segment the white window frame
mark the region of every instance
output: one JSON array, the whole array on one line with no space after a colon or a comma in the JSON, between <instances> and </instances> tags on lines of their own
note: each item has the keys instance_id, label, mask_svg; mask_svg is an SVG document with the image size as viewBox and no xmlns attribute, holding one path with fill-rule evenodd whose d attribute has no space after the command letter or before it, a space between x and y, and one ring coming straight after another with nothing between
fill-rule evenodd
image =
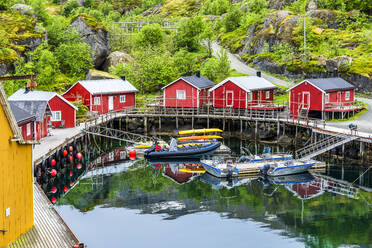
<instances>
[{"instance_id":1,"label":"white window frame","mask_svg":"<svg viewBox=\"0 0 372 248\"><path fill-rule=\"evenodd\" d=\"M126 151L124 150L125 151L120 151L120 159L126 159Z\"/></svg>"},{"instance_id":2,"label":"white window frame","mask_svg":"<svg viewBox=\"0 0 372 248\"><path fill-rule=\"evenodd\" d=\"M31 123L27 123L26 126L26 136L30 136L31 134Z\"/></svg>"},{"instance_id":3,"label":"white window frame","mask_svg":"<svg viewBox=\"0 0 372 248\"><path fill-rule=\"evenodd\" d=\"M94 100L94 105L101 105L101 97L97 96L93 98Z\"/></svg>"},{"instance_id":4,"label":"white window frame","mask_svg":"<svg viewBox=\"0 0 372 248\"><path fill-rule=\"evenodd\" d=\"M325 103L329 103L329 93L326 93L325 96Z\"/></svg>"},{"instance_id":5,"label":"white window frame","mask_svg":"<svg viewBox=\"0 0 372 248\"><path fill-rule=\"evenodd\" d=\"M346 91L345 94L345 100L350 100L350 91Z\"/></svg>"},{"instance_id":6,"label":"white window frame","mask_svg":"<svg viewBox=\"0 0 372 248\"><path fill-rule=\"evenodd\" d=\"M269 99L270 97L270 91L266 91L265 94L266 92L266 99Z\"/></svg>"},{"instance_id":7,"label":"white window frame","mask_svg":"<svg viewBox=\"0 0 372 248\"><path fill-rule=\"evenodd\" d=\"M176 90L176 99L179 100L185 100L186 98L186 91L184 90ZM179 93L182 93L183 95L183 97L181 97L183 98L179 97Z\"/></svg>"},{"instance_id":8,"label":"white window frame","mask_svg":"<svg viewBox=\"0 0 372 248\"><path fill-rule=\"evenodd\" d=\"M126 95L120 95L120 103L125 103L126 101Z\"/></svg>"},{"instance_id":9,"label":"white window frame","mask_svg":"<svg viewBox=\"0 0 372 248\"><path fill-rule=\"evenodd\" d=\"M248 100L250 103L253 99L253 95L252 92L248 92Z\"/></svg>"},{"instance_id":10,"label":"white window frame","mask_svg":"<svg viewBox=\"0 0 372 248\"><path fill-rule=\"evenodd\" d=\"M52 111L52 114L51 121L61 121L62 117L61 119L61 111ZM56 118L57 114L59 115L59 118Z\"/></svg>"}]
</instances>

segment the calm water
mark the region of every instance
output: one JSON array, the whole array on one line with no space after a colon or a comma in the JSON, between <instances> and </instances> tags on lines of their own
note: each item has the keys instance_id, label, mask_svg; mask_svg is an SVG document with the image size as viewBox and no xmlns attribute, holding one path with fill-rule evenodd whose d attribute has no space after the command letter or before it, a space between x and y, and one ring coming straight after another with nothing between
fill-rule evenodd
<instances>
[{"instance_id":1,"label":"calm water","mask_svg":"<svg viewBox=\"0 0 372 248\"><path fill-rule=\"evenodd\" d=\"M262 178L241 178L231 181L219 180L206 174L197 175L178 171L177 163L150 164L143 161L116 164L98 171L90 171L77 185L58 201L56 208L78 238L87 244L89 248L98 247L227 247L235 246L248 247L349 247L354 244L363 247L372 247L372 194L365 191L372 189L372 173L367 173L357 183L361 184L364 190L349 185L348 181L352 182L360 175L362 170L351 169L346 166L336 166L322 173L280 178L274 181Z\"/></svg>"}]
</instances>

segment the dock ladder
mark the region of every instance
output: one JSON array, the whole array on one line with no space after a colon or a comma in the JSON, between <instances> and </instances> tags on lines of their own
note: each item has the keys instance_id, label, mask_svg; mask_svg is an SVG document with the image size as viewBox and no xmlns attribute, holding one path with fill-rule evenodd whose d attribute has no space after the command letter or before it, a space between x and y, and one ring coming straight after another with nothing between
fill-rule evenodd
<instances>
[{"instance_id":1,"label":"dock ladder","mask_svg":"<svg viewBox=\"0 0 372 248\"><path fill-rule=\"evenodd\" d=\"M337 135L333 136L329 136L315 143L310 144L300 149L295 152L296 158L304 159L305 160L310 159L314 157L330 150L341 145L345 144L358 138L359 137L352 136L348 136Z\"/></svg>"}]
</instances>

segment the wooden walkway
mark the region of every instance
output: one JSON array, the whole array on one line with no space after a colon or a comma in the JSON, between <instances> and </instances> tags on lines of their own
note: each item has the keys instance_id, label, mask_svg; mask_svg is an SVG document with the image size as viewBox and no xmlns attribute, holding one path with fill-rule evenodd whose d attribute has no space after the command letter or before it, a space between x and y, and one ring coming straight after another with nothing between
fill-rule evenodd
<instances>
[{"instance_id":1,"label":"wooden walkway","mask_svg":"<svg viewBox=\"0 0 372 248\"><path fill-rule=\"evenodd\" d=\"M72 232L54 208L40 188L34 184L33 195L34 193L34 226L30 230L19 237L19 238L7 247L11 248L71 248L79 243L79 241Z\"/></svg>"}]
</instances>

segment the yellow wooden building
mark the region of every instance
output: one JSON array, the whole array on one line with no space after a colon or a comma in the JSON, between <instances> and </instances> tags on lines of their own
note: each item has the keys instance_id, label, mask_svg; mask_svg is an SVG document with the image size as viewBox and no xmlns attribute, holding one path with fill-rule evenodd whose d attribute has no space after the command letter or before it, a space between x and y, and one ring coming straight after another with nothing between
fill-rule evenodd
<instances>
[{"instance_id":1,"label":"yellow wooden building","mask_svg":"<svg viewBox=\"0 0 372 248\"><path fill-rule=\"evenodd\" d=\"M33 189L32 166L32 142L23 140L20 130L13 115L0 82L0 247L6 246L31 228L34 224L33 211Z\"/></svg>"}]
</instances>

